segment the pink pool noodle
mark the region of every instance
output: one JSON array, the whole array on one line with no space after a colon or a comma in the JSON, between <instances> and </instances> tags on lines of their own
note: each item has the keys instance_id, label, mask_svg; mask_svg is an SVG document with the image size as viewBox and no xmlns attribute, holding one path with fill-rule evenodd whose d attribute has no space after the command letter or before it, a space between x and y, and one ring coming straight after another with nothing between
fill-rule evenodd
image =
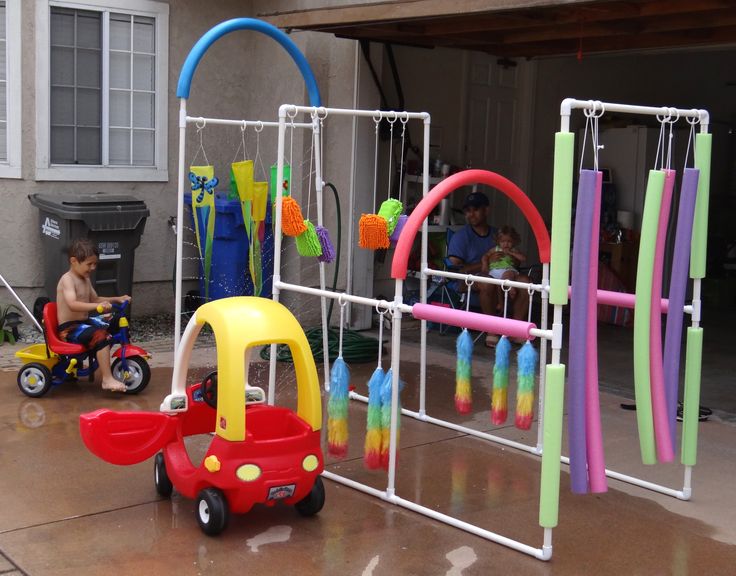
<instances>
[{"instance_id":1,"label":"pink pool noodle","mask_svg":"<svg viewBox=\"0 0 736 576\"><path fill-rule=\"evenodd\" d=\"M634 309L635 305L635 294L621 292L617 292L598 289L597 292L597 300L598 304L610 305L630 309ZM668 299L661 298L660 303L660 309L662 313L668 313L669 307L669 303ZM571 288L568 291L571 296Z\"/></svg>"},{"instance_id":2,"label":"pink pool noodle","mask_svg":"<svg viewBox=\"0 0 736 576\"><path fill-rule=\"evenodd\" d=\"M407 220L396 245L390 274L393 279L405 279L407 275L408 260L416 234L423 222L440 202L444 198L457 189L467 185L484 184L503 193L519 208L529 224L535 237L540 263L550 263L550 237L542 216L528 197L518 186L506 178L494 172L476 169L469 169L454 174L446 178L436 185L416 206Z\"/></svg>"},{"instance_id":3,"label":"pink pool noodle","mask_svg":"<svg viewBox=\"0 0 736 576\"><path fill-rule=\"evenodd\" d=\"M586 374L588 338L588 303L590 278L589 273L593 217L597 173L590 170L581 170L579 178L572 258L572 295L570 309L569 354L569 371L567 400L571 488L573 493L588 493L587 437L586 432Z\"/></svg>"},{"instance_id":4,"label":"pink pool noodle","mask_svg":"<svg viewBox=\"0 0 736 576\"><path fill-rule=\"evenodd\" d=\"M665 183L660 211L656 242L651 295L652 301L650 316L650 382L653 418L657 455L660 462L671 462L674 458L673 444L668 419L664 385L662 350L661 313L656 304L661 300L665 245L672 197L676 174L674 170L665 170Z\"/></svg>"},{"instance_id":5,"label":"pink pool noodle","mask_svg":"<svg viewBox=\"0 0 736 576\"><path fill-rule=\"evenodd\" d=\"M700 170L692 168L685 168L682 180L669 291L669 301L673 307L674 313L668 315L666 326L664 354L664 384L669 426L673 448L675 439L681 344L683 321L682 311L685 301L695 205Z\"/></svg>"},{"instance_id":6,"label":"pink pool noodle","mask_svg":"<svg viewBox=\"0 0 736 576\"><path fill-rule=\"evenodd\" d=\"M412 306L412 314L416 319L432 321L441 324L445 324L472 329L495 334L500 334L516 338L533 339L529 332L532 328L537 328L534 323L505 318L496 316L427 304L418 303Z\"/></svg>"},{"instance_id":7,"label":"pink pool noodle","mask_svg":"<svg viewBox=\"0 0 736 576\"><path fill-rule=\"evenodd\" d=\"M586 436L586 445L588 464L588 473L591 493L607 492L607 483L605 469L605 461L601 428L598 371L597 320L597 287L601 200L602 178L602 172L598 171L596 175L592 221L590 249L587 312L586 375L585 414Z\"/></svg>"}]
</instances>

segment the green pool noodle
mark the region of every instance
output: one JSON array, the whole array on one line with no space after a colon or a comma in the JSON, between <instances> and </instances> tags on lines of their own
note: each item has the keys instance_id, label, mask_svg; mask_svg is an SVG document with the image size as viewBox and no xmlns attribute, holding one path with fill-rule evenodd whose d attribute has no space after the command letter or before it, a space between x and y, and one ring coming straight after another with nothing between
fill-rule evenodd
<instances>
[{"instance_id":1,"label":"green pool noodle","mask_svg":"<svg viewBox=\"0 0 736 576\"><path fill-rule=\"evenodd\" d=\"M699 412L703 335L703 328L690 327L687 331L683 412L683 424L681 458L682 464L692 466L696 465Z\"/></svg>"},{"instance_id":2,"label":"green pool noodle","mask_svg":"<svg viewBox=\"0 0 736 576\"><path fill-rule=\"evenodd\" d=\"M660 211L665 180L665 172L660 170L650 170L647 184L642 223L642 227L636 281L633 348L634 358L634 386L636 402L636 411L642 462L646 464L656 464L656 458L650 382L650 320L654 262Z\"/></svg>"},{"instance_id":3,"label":"green pool noodle","mask_svg":"<svg viewBox=\"0 0 736 576\"><path fill-rule=\"evenodd\" d=\"M553 180L553 198L551 247L550 290L549 303L555 305L566 305L568 301L568 291L570 256L571 214L573 179L574 134L570 132L557 132L555 137L554 175Z\"/></svg>"},{"instance_id":4,"label":"green pool noodle","mask_svg":"<svg viewBox=\"0 0 736 576\"><path fill-rule=\"evenodd\" d=\"M698 133L695 137L695 168L700 170L696 200L692 237L690 265L690 276L694 279L703 279L706 274L706 263L707 241L709 193L711 162L712 135L707 133Z\"/></svg>"},{"instance_id":5,"label":"green pool noodle","mask_svg":"<svg viewBox=\"0 0 736 576\"><path fill-rule=\"evenodd\" d=\"M540 489L539 525L545 528L555 528L558 522L561 447L563 420L565 364L546 365L546 382L543 424L543 446Z\"/></svg>"}]
</instances>

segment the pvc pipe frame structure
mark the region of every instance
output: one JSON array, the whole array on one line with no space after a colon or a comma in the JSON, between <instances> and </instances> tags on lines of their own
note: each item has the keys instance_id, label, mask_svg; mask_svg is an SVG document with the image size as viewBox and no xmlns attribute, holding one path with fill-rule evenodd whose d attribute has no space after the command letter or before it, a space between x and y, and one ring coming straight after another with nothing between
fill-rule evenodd
<instances>
[{"instance_id":1,"label":"pvc pipe frame structure","mask_svg":"<svg viewBox=\"0 0 736 576\"><path fill-rule=\"evenodd\" d=\"M655 116L665 118L687 118L689 123L700 123L700 134L708 134L709 114L706 110L640 106L567 98L561 104L561 129L556 138L555 181L553 196L552 238L554 261L550 289L555 318L561 318L562 305L566 304L569 291L567 280L569 269L569 231L573 162L563 152L566 144L572 144L574 138L570 131L570 117L573 110L580 109L596 115L608 112ZM637 486L683 500L689 500L692 493L692 467L695 461L695 446L697 435L697 420L702 339L702 330L699 326L701 302L700 297L700 283L704 275L705 236L707 229L707 181L703 187L704 193L698 195L701 211L699 226L694 225L693 240L693 259L695 263L691 265L691 277L693 281L693 304L684 306L684 312L691 314L692 325L688 332L688 344L692 343L693 351L686 359L686 372L694 382L691 392L686 389L685 398L691 405L684 408L690 417L683 427L683 462L685 466L682 490L677 490L638 478L606 469L606 476ZM598 303L634 308L635 295L631 294L620 294L597 290ZM661 298L661 312L668 312L668 300ZM569 458L561 457L562 462L569 465ZM558 354L553 345L553 359ZM702 160L708 167L710 158Z\"/></svg>"},{"instance_id":2,"label":"pvc pipe frame structure","mask_svg":"<svg viewBox=\"0 0 736 576\"><path fill-rule=\"evenodd\" d=\"M393 302L326 290L324 283L324 263L320 263L320 288L312 288L283 282L280 275L281 261L281 235L275 233L273 298L278 301L282 290L321 297L324 312L327 298L388 310L392 316L392 413L390 430L389 461L387 488L381 491L330 471L322 473L325 477L363 492L532 556L541 560L550 560L552 553L552 527L556 522L558 491L554 494L554 522L544 527L543 544L541 548L536 548L441 513L396 495L395 491L401 330L402 314L411 313L419 317L421 305L409 306L403 303L403 279L397 278ZM421 113L282 105L279 109L279 122L277 180L282 180L286 126L301 113L312 118L315 142L317 209L319 222L322 217L321 197L323 185L319 171L321 154L319 138L320 125L327 117L341 115L345 116L410 120L414 119L423 121L423 195L426 199L429 192L429 148L430 114ZM539 454L539 449L427 416L425 408L426 358L426 319L422 319L421 369L420 382L422 405L420 413L402 409L402 414L430 423L456 430L528 452ZM507 321L507 328L523 331L526 337L552 338L551 331L540 329L523 322ZM426 279L432 271L426 267L427 239L427 221L423 219L423 233L422 302L426 303ZM278 188L274 210L274 226L277 231L281 227L282 190ZM273 402L272 392L275 388L276 355L272 352L269 373L269 402ZM329 357L324 355L324 371L325 389L329 390ZM485 315L469 313L477 322L492 322ZM444 311L436 307L426 305L422 311L431 316L434 310ZM459 315L449 321L459 325L468 319ZM367 402L367 398L353 392L351 399ZM326 316L323 311L323 334L326 340ZM540 284L534 287L547 297ZM516 283L526 289L531 287L525 283ZM540 393L540 408L543 399ZM545 283L547 277L545 264Z\"/></svg>"}]
</instances>

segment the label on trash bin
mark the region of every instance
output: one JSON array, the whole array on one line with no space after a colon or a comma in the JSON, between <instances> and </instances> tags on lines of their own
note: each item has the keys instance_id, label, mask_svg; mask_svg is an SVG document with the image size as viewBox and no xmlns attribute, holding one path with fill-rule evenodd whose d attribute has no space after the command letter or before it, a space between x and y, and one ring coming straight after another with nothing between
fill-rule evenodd
<instances>
[{"instance_id":1,"label":"label on trash bin","mask_svg":"<svg viewBox=\"0 0 736 576\"><path fill-rule=\"evenodd\" d=\"M120 259L121 257L120 251L119 242L99 242L98 245L99 259L102 260Z\"/></svg>"},{"instance_id":2,"label":"label on trash bin","mask_svg":"<svg viewBox=\"0 0 736 576\"><path fill-rule=\"evenodd\" d=\"M43 224L41 226L41 230L42 234L58 240L60 237L61 232L60 227L58 221L50 217L46 217Z\"/></svg>"}]
</instances>

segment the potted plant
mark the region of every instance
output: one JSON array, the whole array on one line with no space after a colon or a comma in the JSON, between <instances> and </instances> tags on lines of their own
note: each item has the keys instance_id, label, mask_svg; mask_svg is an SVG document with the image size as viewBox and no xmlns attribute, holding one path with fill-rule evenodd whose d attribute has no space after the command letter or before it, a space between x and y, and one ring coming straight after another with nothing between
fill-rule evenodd
<instances>
[{"instance_id":1,"label":"potted plant","mask_svg":"<svg viewBox=\"0 0 736 576\"><path fill-rule=\"evenodd\" d=\"M6 341L14 345L18 337L18 326L22 321L19 313L20 311L18 307L12 304L6 305L4 306L0 303L0 346Z\"/></svg>"}]
</instances>

